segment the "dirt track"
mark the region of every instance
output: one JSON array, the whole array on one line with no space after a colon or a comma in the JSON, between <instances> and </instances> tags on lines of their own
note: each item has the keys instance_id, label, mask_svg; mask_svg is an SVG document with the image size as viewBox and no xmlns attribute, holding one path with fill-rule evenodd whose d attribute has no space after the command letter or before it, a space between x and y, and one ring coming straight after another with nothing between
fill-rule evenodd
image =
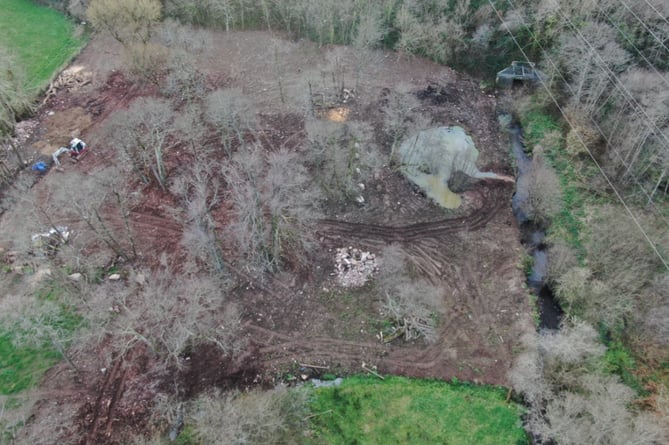
<instances>
[{"instance_id":1,"label":"dirt track","mask_svg":"<svg viewBox=\"0 0 669 445\"><path fill-rule=\"evenodd\" d=\"M503 194L498 191L502 186L497 183L486 183L484 191L480 192L484 197L482 207L463 217L452 218L429 222L417 223L404 226L386 226L370 224L357 223L328 219L321 220L319 234L329 238L337 237L342 240L353 239L363 241L379 240L387 243L398 242L404 243L427 238L437 238L450 233L461 231L474 231L484 228L489 221L496 215L500 208L508 204L502 199Z\"/></svg>"}]
</instances>

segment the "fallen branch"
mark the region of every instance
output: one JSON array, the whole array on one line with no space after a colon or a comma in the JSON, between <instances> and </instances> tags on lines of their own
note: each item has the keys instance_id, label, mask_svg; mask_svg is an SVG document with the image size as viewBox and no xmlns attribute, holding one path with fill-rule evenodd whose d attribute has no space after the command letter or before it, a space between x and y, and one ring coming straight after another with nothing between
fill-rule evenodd
<instances>
[{"instance_id":1,"label":"fallen branch","mask_svg":"<svg viewBox=\"0 0 669 445\"><path fill-rule=\"evenodd\" d=\"M385 380L385 378L376 372L370 369L363 363L362 365L362 369L367 372L377 377L382 380Z\"/></svg>"},{"instance_id":2,"label":"fallen branch","mask_svg":"<svg viewBox=\"0 0 669 445\"><path fill-rule=\"evenodd\" d=\"M395 331L389 335L384 337L382 337L382 339L385 343L389 343L405 334L406 330L406 326L398 326Z\"/></svg>"},{"instance_id":3,"label":"fallen branch","mask_svg":"<svg viewBox=\"0 0 669 445\"><path fill-rule=\"evenodd\" d=\"M299 366L304 368L321 369L329 369L329 366L322 366L314 365L299 363Z\"/></svg>"}]
</instances>

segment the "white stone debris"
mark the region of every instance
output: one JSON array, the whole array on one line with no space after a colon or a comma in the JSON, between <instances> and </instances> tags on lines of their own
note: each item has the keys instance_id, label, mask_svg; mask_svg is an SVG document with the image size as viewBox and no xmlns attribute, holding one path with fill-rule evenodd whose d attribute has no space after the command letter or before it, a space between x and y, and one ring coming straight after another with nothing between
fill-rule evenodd
<instances>
[{"instance_id":1,"label":"white stone debris","mask_svg":"<svg viewBox=\"0 0 669 445\"><path fill-rule=\"evenodd\" d=\"M376 257L373 253L368 252L355 248L349 246L348 248L338 248L336 251L335 264L337 277L340 285L344 287L359 287L364 285L378 269Z\"/></svg>"}]
</instances>

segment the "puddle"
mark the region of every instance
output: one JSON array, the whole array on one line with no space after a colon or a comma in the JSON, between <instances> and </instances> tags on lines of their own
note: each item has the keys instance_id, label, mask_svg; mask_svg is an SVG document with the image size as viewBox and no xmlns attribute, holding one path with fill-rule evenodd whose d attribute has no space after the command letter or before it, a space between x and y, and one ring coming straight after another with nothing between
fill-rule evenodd
<instances>
[{"instance_id":1,"label":"puddle","mask_svg":"<svg viewBox=\"0 0 669 445\"><path fill-rule=\"evenodd\" d=\"M438 175L416 174L411 177L411 180L423 190L424 190L427 196L435 201L439 205L447 209L454 209L459 207L462 201L460 196L450 190Z\"/></svg>"},{"instance_id":2,"label":"puddle","mask_svg":"<svg viewBox=\"0 0 669 445\"><path fill-rule=\"evenodd\" d=\"M475 178L489 178L504 179L491 172L480 172L475 164L479 154L472 139L460 126L453 127L439 127L421 131L405 140L398 149L398 154L405 176L424 191L428 197L444 208L453 209L461 205L461 197L449 189L447 184L452 175L458 171Z\"/></svg>"}]
</instances>

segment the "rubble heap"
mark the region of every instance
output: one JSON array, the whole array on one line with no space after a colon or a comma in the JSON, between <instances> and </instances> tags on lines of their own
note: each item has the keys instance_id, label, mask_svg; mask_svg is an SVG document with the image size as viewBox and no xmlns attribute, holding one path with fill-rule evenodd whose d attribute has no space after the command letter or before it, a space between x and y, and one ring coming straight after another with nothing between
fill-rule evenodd
<instances>
[{"instance_id":1,"label":"rubble heap","mask_svg":"<svg viewBox=\"0 0 669 445\"><path fill-rule=\"evenodd\" d=\"M365 284L368 279L378 270L375 254L355 248L349 246L348 248L337 248L336 253L335 264L337 277L340 285L344 287L359 287Z\"/></svg>"}]
</instances>

